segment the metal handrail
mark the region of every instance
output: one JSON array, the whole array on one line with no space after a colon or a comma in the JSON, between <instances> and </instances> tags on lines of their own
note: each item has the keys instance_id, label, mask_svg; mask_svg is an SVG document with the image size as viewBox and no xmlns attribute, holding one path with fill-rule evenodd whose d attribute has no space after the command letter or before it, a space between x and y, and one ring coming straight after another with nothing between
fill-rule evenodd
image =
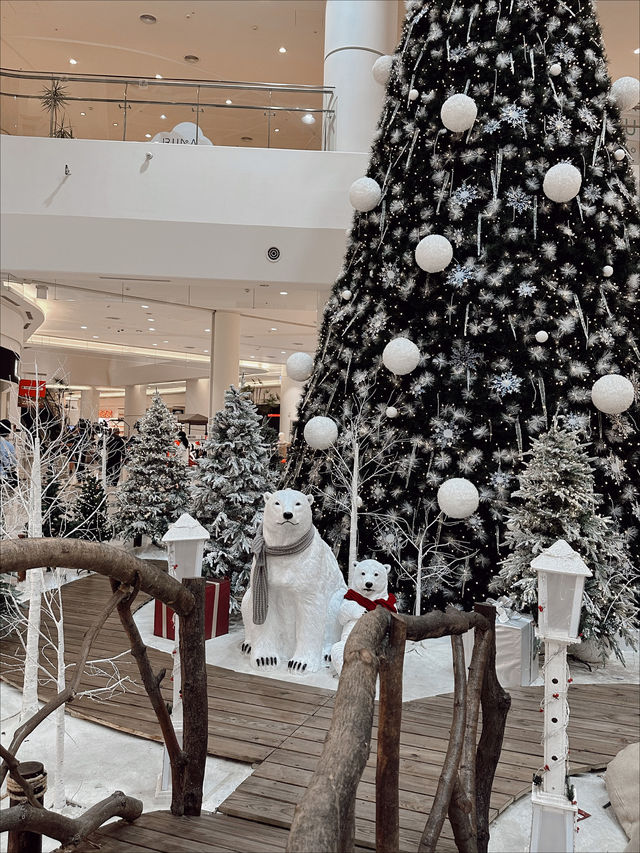
<instances>
[{"instance_id":1,"label":"metal handrail","mask_svg":"<svg viewBox=\"0 0 640 853\"><path fill-rule=\"evenodd\" d=\"M115 75L100 75L71 73L19 71L12 69L0 68L0 76L17 79L28 79L49 81L53 79L70 82L140 84L155 86L198 87L216 89L260 90L284 92L298 92L308 94L325 94L332 95L335 87L329 86L318 86L307 84L287 84L256 82L228 81L222 80L215 81L196 79L191 80L182 78L163 78Z\"/></svg>"}]
</instances>

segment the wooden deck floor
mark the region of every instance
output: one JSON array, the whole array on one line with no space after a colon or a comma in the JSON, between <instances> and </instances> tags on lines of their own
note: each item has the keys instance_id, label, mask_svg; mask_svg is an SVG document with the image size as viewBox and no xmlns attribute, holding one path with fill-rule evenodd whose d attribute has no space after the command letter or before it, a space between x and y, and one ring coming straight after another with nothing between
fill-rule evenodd
<instances>
[{"instance_id":1,"label":"wooden deck floor","mask_svg":"<svg viewBox=\"0 0 640 853\"><path fill-rule=\"evenodd\" d=\"M146 814L133 824L113 823L92 838L105 853L195 851L227 852L283 851L293 813L317 763L330 722L334 698L332 691L242 674L209 666L209 754L257 764L253 773L219 808L220 814L178 819L163 811ZM448 741L452 704L451 696L440 696L404 703L401 742L401 851L416 850L437 782ZM635 685L572 685L570 692L571 713L569 730L572 772L603 768L623 746L639 739L640 716ZM540 702L543 688L510 690L513 700L491 802L492 819L516 799L530 791L532 774L542 766ZM102 702L79 699L69 707L70 713L144 737L160 741L160 733L143 690L138 687ZM109 594L108 582L99 576L92 576L65 587L63 598L68 656L72 657L94 613ZM361 848L374 848L374 802L376 727L371 754L359 788L356 815L356 842ZM117 616L111 617L96 644L96 656L114 655L127 647ZM3 678L20 686L20 673L11 667L10 650L5 647L0 672ZM137 681L137 668L128 653L119 662L120 669ZM447 824L437 850L442 853L456 850ZM170 666L170 656L150 649L154 667ZM87 852L97 848L90 844L77 848ZM96 684L96 678L88 676L86 684ZM170 684L166 684L166 696L170 699ZM44 688L43 699L52 692Z\"/></svg>"}]
</instances>

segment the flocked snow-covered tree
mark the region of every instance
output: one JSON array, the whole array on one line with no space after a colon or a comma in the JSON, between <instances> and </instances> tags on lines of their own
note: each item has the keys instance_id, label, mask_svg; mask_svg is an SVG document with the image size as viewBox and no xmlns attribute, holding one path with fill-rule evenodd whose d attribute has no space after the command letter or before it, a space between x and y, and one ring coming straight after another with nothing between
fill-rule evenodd
<instances>
[{"instance_id":1,"label":"flocked snow-covered tree","mask_svg":"<svg viewBox=\"0 0 640 853\"><path fill-rule=\"evenodd\" d=\"M634 629L637 625L637 594L638 572L634 570L622 537L611 521L599 514L600 496L595 493L593 471L585 443L580 442L575 432L555 426L533 441L527 464L518 477L520 488L511 495L517 499L509 511L505 540L511 551L491 585L493 590L506 593L514 602L518 610L536 614L538 575L530 566L531 560L559 539L564 539L580 554L593 575L585 581L580 631L585 640L592 639L605 657L610 647L620 656L618 635L634 645Z\"/></svg>"},{"instance_id":2,"label":"flocked snow-covered tree","mask_svg":"<svg viewBox=\"0 0 640 853\"><path fill-rule=\"evenodd\" d=\"M481 495L479 509L458 523L457 542L466 542L475 555L459 578L465 603L483 596L496 566L505 555L504 521L524 453L557 413L566 416L565 423L592 441L597 491L603 495L602 509L638 554L640 458L637 412L638 368L639 217L630 163L620 119L620 106L633 106L633 81L611 88L599 26L590 0L414 0L409 6L401 41L389 65L387 95L374 141L367 178L356 181L349 192L355 212L343 267L324 312L313 372L303 395L286 477L289 484L311 481L321 491L332 477L324 458L305 445L301 431L313 416L328 416L343 428L345 402L377 372L371 418L394 396L393 428L407 435L407 448L395 471L367 484L361 493L360 552L386 556L376 539L375 516L397 510L409 521L417 504L435 510L439 485L456 477L471 480ZM595 381L608 374L622 374L627 406L637 394L630 415L595 410L590 393ZM391 372L379 367L384 347L398 336L417 344L421 360L413 370ZM316 523L331 542L342 539L342 558L346 557L346 528L342 513L326 505ZM380 59L375 72L383 75L385 60ZM423 609L439 601L435 594Z\"/></svg>"},{"instance_id":3,"label":"flocked snow-covered tree","mask_svg":"<svg viewBox=\"0 0 640 853\"><path fill-rule=\"evenodd\" d=\"M260 416L248 393L231 386L225 393L225 407L214 416L208 437L202 446L206 454L199 459L197 467L193 468L192 495L192 514L212 535L206 543L203 562L203 574L212 577L228 577L231 583L232 609L237 609L236 600L248 586L252 557L251 545L261 519L261 511L264 504L263 495L272 485L274 477L269 467L272 447L263 432Z\"/></svg>"},{"instance_id":4,"label":"flocked snow-covered tree","mask_svg":"<svg viewBox=\"0 0 640 853\"><path fill-rule=\"evenodd\" d=\"M153 395L151 406L139 422L139 428L127 458L128 478L120 488L117 498L118 509L116 521L117 529L125 539L146 535L156 542L160 540L170 525L187 509L189 500L187 468L176 456L175 440L177 432L177 422L163 401L158 392Z\"/></svg>"}]
</instances>

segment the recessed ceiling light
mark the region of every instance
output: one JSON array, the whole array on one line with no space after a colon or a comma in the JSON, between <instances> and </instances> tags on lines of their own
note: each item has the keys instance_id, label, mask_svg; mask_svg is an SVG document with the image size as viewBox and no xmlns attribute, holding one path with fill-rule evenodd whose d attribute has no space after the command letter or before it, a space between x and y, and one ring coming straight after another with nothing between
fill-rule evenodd
<instances>
[{"instance_id":1,"label":"recessed ceiling light","mask_svg":"<svg viewBox=\"0 0 640 853\"><path fill-rule=\"evenodd\" d=\"M288 292L286 291L280 291L280 295L288 295Z\"/></svg>"},{"instance_id":2,"label":"recessed ceiling light","mask_svg":"<svg viewBox=\"0 0 640 853\"><path fill-rule=\"evenodd\" d=\"M154 322L154 318L152 318L148 317L147 320L149 322Z\"/></svg>"},{"instance_id":3,"label":"recessed ceiling light","mask_svg":"<svg viewBox=\"0 0 640 853\"><path fill-rule=\"evenodd\" d=\"M96 335L91 336L95 339L99 339L99 337L100 336Z\"/></svg>"},{"instance_id":4,"label":"recessed ceiling light","mask_svg":"<svg viewBox=\"0 0 640 853\"><path fill-rule=\"evenodd\" d=\"M82 116L86 116L86 113L85 112L81 112L80 115Z\"/></svg>"},{"instance_id":5,"label":"recessed ceiling light","mask_svg":"<svg viewBox=\"0 0 640 853\"><path fill-rule=\"evenodd\" d=\"M158 346L158 344L156 343L151 344L154 346Z\"/></svg>"},{"instance_id":6,"label":"recessed ceiling light","mask_svg":"<svg viewBox=\"0 0 640 853\"><path fill-rule=\"evenodd\" d=\"M85 325L83 325L79 328L86 330L88 327Z\"/></svg>"},{"instance_id":7,"label":"recessed ceiling light","mask_svg":"<svg viewBox=\"0 0 640 853\"><path fill-rule=\"evenodd\" d=\"M226 99L225 103L228 105L231 105L233 103L231 99Z\"/></svg>"},{"instance_id":8,"label":"recessed ceiling light","mask_svg":"<svg viewBox=\"0 0 640 853\"><path fill-rule=\"evenodd\" d=\"M210 332L211 330L210 328L206 328L205 327L204 332Z\"/></svg>"},{"instance_id":9,"label":"recessed ceiling light","mask_svg":"<svg viewBox=\"0 0 640 853\"><path fill-rule=\"evenodd\" d=\"M196 64L195 63L199 62L199 57L195 55L189 54L188 54L184 56L184 60L187 62Z\"/></svg>"},{"instance_id":10,"label":"recessed ceiling light","mask_svg":"<svg viewBox=\"0 0 640 853\"><path fill-rule=\"evenodd\" d=\"M145 138L151 138L151 134L150 133L146 133L145 136Z\"/></svg>"},{"instance_id":11,"label":"recessed ceiling light","mask_svg":"<svg viewBox=\"0 0 640 853\"><path fill-rule=\"evenodd\" d=\"M161 114L160 118L164 120L167 118L165 114Z\"/></svg>"},{"instance_id":12,"label":"recessed ceiling light","mask_svg":"<svg viewBox=\"0 0 640 853\"><path fill-rule=\"evenodd\" d=\"M279 49L279 53L284 54L288 51L287 50L286 47L282 46Z\"/></svg>"},{"instance_id":13,"label":"recessed ceiling light","mask_svg":"<svg viewBox=\"0 0 640 853\"><path fill-rule=\"evenodd\" d=\"M146 309L146 308L150 307L148 305L144 304L142 304L141 307Z\"/></svg>"},{"instance_id":14,"label":"recessed ceiling light","mask_svg":"<svg viewBox=\"0 0 640 853\"><path fill-rule=\"evenodd\" d=\"M281 132L280 131L279 128L274 128L274 132L277 133Z\"/></svg>"},{"instance_id":15,"label":"recessed ceiling light","mask_svg":"<svg viewBox=\"0 0 640 853\"><path fill-rule=\"evenodd\" d=\"M77 60L73 58L70 58L69 61L70 64L75 65L77 64Z\"/></svg>"},{"instance_id":16,"label":"recessed ceiling light","mask_svg":"<svg viewBox=\"0 0 640 853\"><path fill-rule=\"evenodd\" d=\"M117 121L116 123L115 121L113 124L114 127L117 127L118 125Z\"/></svg>"},{"instance_id":17,"label":"recessed ceiling light","mask_svg":"<svg viewBox=\"0 0 640 853\"><path fill-rule=\"evenodd\" d=\"M163 343L169 343L169 342L168 340L164 340Z\"/></svg>"},{"instance_id":18,"label":"recessed ceiling light","mask_svg":"<svg viewBox=\"0 0 640 853\"><path fill-rule=\"evenodd\" d=\"M208 353L209 351L208 349L204 349L203 351L204 353Z\"/></svg>"},{"instance_id":19,"label":"recessed ceiling light","mask_svg":"<svg viewBox=\"0 0 640 853\"><path fill-rule=\"evenodd\" d=\"M640 48L637 48L634 50L634 54L640 54Z\"/></svg>"},{"instance_id":20,"label":"recessed ceiling light","mask_svg":"<svg viewBox=\"0 0 640 853\"><path fill-rule=\"evenodd\" d=\"M158 21L155 15L149 14L142 14L139 16L139 20L144 23L149 25L154 24Z\"/></svg>"},{"instance_id":21,"label":"recessed ceiling light","mask_svg":"<svg viewBox=\"0 0 640 853\"><path fill-rule=\"evenodd\" d=\"M277 328L275 327L271 327L270 331L277 331Z\"/></svg>"},{"instance_id":22,"label":"recessed ceiling light","mask_svg":"<svg viewBox=\"0 0 640 853\"><path fill-rule=\"evenodd\" d=\"M286 351L281 351L281 354L286 354Z\"/></svg>"},{"instance_id":23,"label":"recessed ceiling light","mask_svg":"<svg viewBox=\"0 0 640 853\"><path fill-rule=\"evenodd\" d=\"M160 74L156 74L155 77L157 79L163 79L163 76Z\"/></svg>"},{"instance_id":24,"label":"recessed ceiling light","mask_svg":"<svg viewBox=\"0 0 640 853\"><path fill-rule=\"evenodd\" d=\"M305 113L302 117L301 121L305 124L310 125L315 124L316 120L314 115L310 113Z\"/></svg>"},{"instance_id":25,"label":"recessed ceiling light","mask_svg":"<svg viewBox=\"0 0 640 853\"><path fill-rule=\"evenodd\" d=\"M149 331L155 331L155 328L153 327L149 327Z\"/></svg>"}]
</instances>

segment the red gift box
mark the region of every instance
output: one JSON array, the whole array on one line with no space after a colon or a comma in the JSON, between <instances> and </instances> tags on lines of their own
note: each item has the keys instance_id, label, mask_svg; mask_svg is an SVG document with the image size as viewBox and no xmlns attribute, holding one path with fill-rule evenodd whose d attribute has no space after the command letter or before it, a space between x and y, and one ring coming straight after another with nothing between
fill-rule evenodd
<instances>
[{"instance_id":1,"label":"red gift box","mask_svg":"<svg viewBox=\"0 0 640 853\"><path fill-rule=\"evenodd\" d=\"M207 580L205 590L205 640L228 633L229 625L230 583L228 578L218 580ZM156 598L155 603L154 626L154 635L170 639L175 639L174 619L174 610Z\"/></svg>"}]
</instances>

